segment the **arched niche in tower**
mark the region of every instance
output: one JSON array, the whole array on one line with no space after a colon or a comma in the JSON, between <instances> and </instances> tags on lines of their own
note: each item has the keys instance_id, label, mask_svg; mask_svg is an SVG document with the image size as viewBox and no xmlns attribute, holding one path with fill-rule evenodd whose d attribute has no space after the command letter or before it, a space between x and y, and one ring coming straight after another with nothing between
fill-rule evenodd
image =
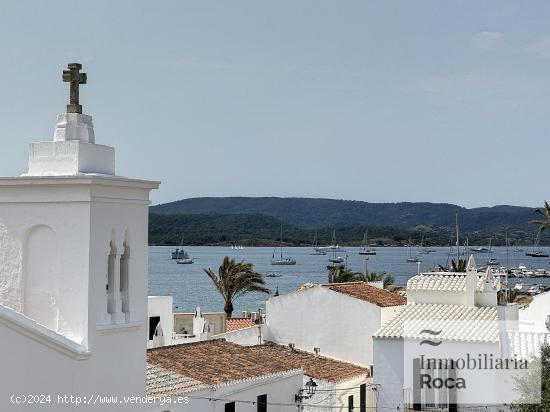
<instances>
[{"instance_id":1,"label":"arched niche in tower","mask_svg":"<svg viewBox=\"0 0 550 412\"><path fill-rule=\"evenodd\" d=\"M110 245L108 257L107 283L106 289L107 295L107 312L110 314L115 313L116 309L115 294L115 270L117 255L117 251L114 239L110 241Z\"/></svg>"},{"instance_id":2,"label":"arched niche in tower","mask_svg":"<svg viewBox=\"0 0 550 412\"><path fill-rule=\"evenodd\" d=\"M56 331L58 327L59 315L59 304L60 276L58 270L58 251L56 233L47 225L38 225L31 228L28 232L26 238L24 252L23 289L23 313L30 318L52 330Z\"/></svg>"},{"instance_id":3,"label":"arched niche in tower","mask_svg":"<svg viewBox=\"0 0 550 412\"><path fill-rule=\"evenodd\" d=\"M131 311L130 291L130 286L131 281L130 276L130 248L129 241L125 235L125 240L123 246L123 252L120 259L120 290L122 305L122 311L126 316L127 319Z\"/></svg>"}]
</instances>

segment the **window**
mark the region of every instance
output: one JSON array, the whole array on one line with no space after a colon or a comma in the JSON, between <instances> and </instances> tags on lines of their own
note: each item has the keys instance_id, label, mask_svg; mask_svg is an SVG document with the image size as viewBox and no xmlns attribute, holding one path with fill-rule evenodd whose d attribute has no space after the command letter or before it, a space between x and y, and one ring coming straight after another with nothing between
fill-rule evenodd
<instances>
[{"instance_id":1,"label":"window","mask_svg":"<svg viewBox=\"0 0 550 412\"><path fill-rule=\"evenodd\" d=\"M354 410L354 397L355 396L351 395L349 396L348 397L348 412L353 412Z\"/></svg>"},{"instance_id":2,"label":"window","mask_svg":"<svg viewBox=\"0 0 550 412\"><path fill-rule=\"evenodd\" d=\"M124 244L124 252L121 256L120 261L120 294L122 302L122 312L128 315L130 311L130 307L129 280L129 261L130 251L128 246L126 242Z\"/></svg>"},{"instance_id":3,"label":"window","mask_svg":"<svg viewBox=\"0 0 550 412\"><path fill-rule=\"evenodd\" d=\"M257 412L267 412L267 394L264 394L257 397Z\"/></svg>"},{"instance_id":4,"label":"window","mask_svg":"<svg viewBox=\"0 0 550 412\"><path fill-rule=\"evenodd\" d=\"M360 412L366 412L366 384L361 384L360 387Z\"/></svg>"},{"instance_id":5,"label":"window","mask_svg":"<svg viewBox=\"0 0 550 412\"><path fill-rule=\"evenodd\" d=\"M154 316L149 318L149 332L148 336L149 340L153 340L154 335L158 325L160 322L160 316Z\"/></svg>"},{"instance_id":6,"label":"window","mask_svg":"<svg viewBox=\"0 0 550 412\"><path fill-rule=\"evenodd\" d=\"M107 306L107 312L111 314L115 313L116 309L114 285L115 283L115 273L116 249L113 242L111 242L110 251L108 258L108 265L107 286L106 288L108 297Z\"/></svg>"},{"instance_id":7,"label":"window","mask_svg":"<svg viewBox=\"0 0 550 412\"><path fill-rule=\"evenodd\" d=\"M235 402L225 403L225 412L235 412Z\"/></svg>"}]
</instances>

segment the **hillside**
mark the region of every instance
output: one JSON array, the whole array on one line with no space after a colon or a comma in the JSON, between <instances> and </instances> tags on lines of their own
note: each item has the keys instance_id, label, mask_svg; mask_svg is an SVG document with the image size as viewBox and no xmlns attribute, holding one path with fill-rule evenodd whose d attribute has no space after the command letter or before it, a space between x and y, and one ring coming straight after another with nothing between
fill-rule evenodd
<instances>
[{"instance_id":1,"label":"hillside","mask_svg":"<svg viewBox=\"0 0 550 412\"><path fill-rule=\"evenodd\" d=\"M340 244L358 245L364 233L368 228L370 241L383 245L405 245L410 237L417 244L424 236L426 244L447 246L454 231L455 216L458 212L462 238L468 237L471 244L486 245L491 237L496 245L505 245L506 231L513 244L530 245L537 228L526 223L534 217L532 208L505 206L468 209L448 204L415 203L375 204L364 202L323 199L275 198L196 198L151 207L149 239L151 244L178 244L183 240L184 244L203 245L228 244L237 242L246 245L273 245L279 241L280 225L284 225L284 242L289 245L310 245L317 231L319 244L329 244L333 228L337 228L337 239ZM540 242L547 245L550 239L547 234Z\"/></svg>"},{"instance_id":2,"label":"hillside","mask_svg":"<svg viewBox=\"0 0 550 412\"><path fill-rule=\"evenodd\" d=\"M495 226L509 226L527 228L527 222L534 217L532 208L512 206L499 206L467 209L456 205L428 203L372 203L357 201L303 198L279 198L273 197L265 198L234 197L220 198L207 197L182 200L151 207L151 213L164 214L257 214L275 217L282 220L286 223L309 229L329 227L344 227L357 225L370 226L389 226L397 228L409 228L421 225L429 225L435 227L453 227L458 212L461 229L469 231L483 230Z\"/></svg>"}]
</instances>

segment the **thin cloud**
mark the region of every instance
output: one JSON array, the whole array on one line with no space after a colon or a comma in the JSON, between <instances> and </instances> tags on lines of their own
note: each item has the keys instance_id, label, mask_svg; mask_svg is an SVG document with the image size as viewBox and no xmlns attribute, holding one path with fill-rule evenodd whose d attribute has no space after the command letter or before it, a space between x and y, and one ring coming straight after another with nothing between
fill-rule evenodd
<instances>
[{"instance_id":1,"label":"thin cloud","mask_svg":"<svg viewBox=\"0 0 550 412\"><path fill-rule=\"evenodd\" d=\"M501 32L485 31L481 31L471 36L470 40L470 44L475 48L479 50L486 51L493 51L499 49L503 46L504 36L505 35Z\"/></svg>"},{"instance_id":2,"label":"thin cloud","mask_svg":"<svg viewBox=\"0 0 550 412\"><path fill-rule=\"evenodd\" d=\"M524 50L525 52L536 55L543 58L550 58L550 34L547 34L537 41L526 46Z\"/></svg>"}]
</instances>

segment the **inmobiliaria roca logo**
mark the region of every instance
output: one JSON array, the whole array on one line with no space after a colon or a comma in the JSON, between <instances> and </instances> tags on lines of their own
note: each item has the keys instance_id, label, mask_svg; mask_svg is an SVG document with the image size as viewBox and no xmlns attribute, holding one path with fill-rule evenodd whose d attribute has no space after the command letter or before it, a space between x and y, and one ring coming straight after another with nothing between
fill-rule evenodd
<instances>
[{"instance_id":1,"label":"inmobiliaria roca logo","mask_svg":"<svg viewBox=\"0 0 550 412\"><path fill-rule=\"evenodd\" d=\"M522 357L518 357L514 351L507 349L507 343L499 332L498 321L485 322L481 321L441 321L434 319L429 327L422 327L418 323L429 323L415 321L404 325L403 335L404 353L404 393L405 401L416 405L487 404L500 404L506 399L511 402L517 399L514 387L518 376L531 371L532 363Z\"/></svg>"}]
</instances>

